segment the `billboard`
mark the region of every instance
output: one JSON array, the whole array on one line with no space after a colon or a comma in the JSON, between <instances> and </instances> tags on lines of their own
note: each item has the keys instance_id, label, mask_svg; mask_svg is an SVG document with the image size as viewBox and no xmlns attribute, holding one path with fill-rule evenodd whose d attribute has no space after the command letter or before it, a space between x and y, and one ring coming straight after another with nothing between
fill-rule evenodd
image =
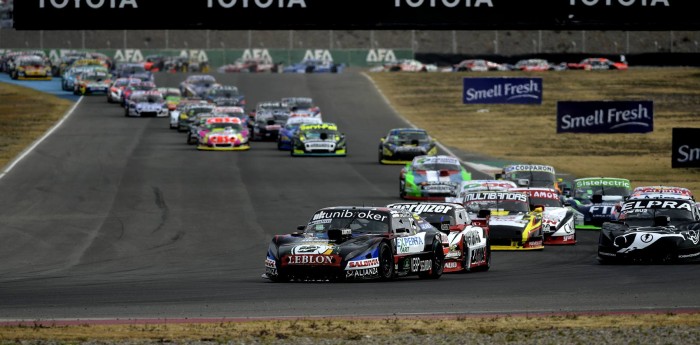
<instances>
[{"instance_id":1,"label":"billboard","mask_svg":"<svg viewBox=\"0 0 700 345\"><path fill-rule=\"evenodd\" d=\"M464 78L463 83L463 104L542 104L542 78L512 77L495 77L475 78Z\"/></svg>"},{"instance_id":2,"label":"billboard","mask_svg":"<svg viewBox=\"0 0 700 345\"><path fill-rule=\"evenodd\" d=\"M645 133L653 131L653 101L558 101L557 106L557 133Z\"/></svg>"},{"instance_id":3,"label":"billboard","mask_svg":"<svg viewBox=\"0 0 700 345\"><path fill-rule=\"evenodd\" d=\"M401 0L196 0L184 1L162 0L21 0L14 3L14 27L19 30L103 30L196 29L231 30L252 29L292 29L307 30L340 29L344 30L391 29L548 30L695 30L700 28L694 1L662 0Z\"/></svg>"},{"instance_id":4,"label":"billboard","mask_svg":"<svg viewBox=\"0 0 700 345\"><path fill-rule=\"evenodd\" d=\"M672 133L672 168L700 168L700 139L700 128L673 128Z\"/></svg>"}]
</instances>

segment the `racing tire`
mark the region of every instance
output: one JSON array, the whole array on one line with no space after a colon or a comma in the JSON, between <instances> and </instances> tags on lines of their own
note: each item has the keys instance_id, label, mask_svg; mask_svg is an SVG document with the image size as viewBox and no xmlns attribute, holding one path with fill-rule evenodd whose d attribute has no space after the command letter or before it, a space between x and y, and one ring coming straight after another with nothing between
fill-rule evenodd
<instances>
[{"instance_id":1,"label":"racing tire","mask_svg":"<svg viewBox=\"0 0 700 345\"><path fill-rule=\"evenodd\" d=\"M277 283L279 283L288 282L290 279L288 275L283 271L282 270L278 270L278 275L276 276L269 276L270 281Z\"/></svg>"},{"instance_id":2,"label":"racing tire","mask_svg":"<svg viewBox=\"0 0 700 345\"><path fill-rule=\"evenodd\" d=\"M487 239L485 254L486 265L475 268L475 271L482 271L484 272L489 270L491 265L491 248L490 241Z\"/></svg>"},{"instance_id":3,"label":"racing tire","mask_svg":"<svg viewBox=\"0 0 700 345\"><path fill-rule=\"evenodd\" d=\"M384 157L383 156L383 151L381 146L378 153L378 162L381 164L383 164L382 161Z\"/></svg>"},{"instance_id":4,"label":"racing tire","mask_svg":"<svg viewBox=\"0 0 700 345\"><path fill-rule=\"evenodd\" d=\"M330 70L331 73L338 73L338 66L334 64L334 66L333 64Z\"/></svg>"},{"instance_id":5,"label":"racing tire","mask_svg":"<svg viewBox=\"0 0 700 345\"><path fill-rule=\"evenodd\" d=\"M16 80L18 79L18 73L15 71L13 71L10 76L11 76L11 79Z\"/></svg>"},{"instance_id":6,"label":"racing tire","mask_svg":"<svg viewBox=\"0 0 700 345\"><path fill-rule=\"evenodd\" d=\"M394 260L392 251L389 245L385 242L381 242L379 245L378 252L379 263L378 272L379 279L383 281L388 281L394 279Z\"/></svg>"},{"instance_id":7,"label":"racing tire","mask_svg":"<svg viewBox=\"0 0 700 345\"><path fill-rule=\"evenodd\" d=\"M192 145L196 144L197 142L197 141L193 136L188 133L187 140L187 144Z\"/></svg>"},{"instance_id":8,"label":"racing tire","mask_svg":"<svg viewBox=\"0 0 700 345\"><path fill-rule=\"evenodd\" d=\"M124 115L125 117L129 117L129 112L128 108L125 108L125 112Z\"/></svg>"},{"instance_id":9,"label":"racing tire","mask_svg":"<svg viewBox=\"0 0 700 345\"><path fill-rule=\"evenodd\" d=\"M423 273L423 272L419 274L419 277L423 279L438 279L441 277L444 270L444 254L441 242L437 239L435 239L433 245L433 254L431 260L432 263L430 271Z\"/></svg>"},{"instance_id":10,"label":"racing tire","mask_svg":"<svg viewBox=\"0 0 700 345\"><path fill-rule=\"evenodd\" d=\"M399 186L399 194L401 199L405 199L406 196L405 187L401 180L400 179Z\"/></svg>"},{"instance_id":11,"label":"racing tire","mask_svg":"<svg viewBox=\"0 0 700 345\"><path fill-rule=\"evenodd\" d=\"M313 67L315 66L307 66L305 70L305 73L313 73L315 68Z\"/></svg>"}]
</instances>

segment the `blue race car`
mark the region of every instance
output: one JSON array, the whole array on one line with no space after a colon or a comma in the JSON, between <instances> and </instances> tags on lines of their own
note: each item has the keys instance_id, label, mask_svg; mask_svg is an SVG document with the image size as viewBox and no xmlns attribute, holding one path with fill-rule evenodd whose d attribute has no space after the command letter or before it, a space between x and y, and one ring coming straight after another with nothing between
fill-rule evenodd
<instances>
[{"instance_id":1,"label":"blue race car","mask_svg":"<svg viewBox=\"0 0 700 345\"><path fill-rule=\"evenodd\" d=\"M345 67L345 64L337 64L332 61L328 60L314 59L305 59L300 62L283 68L283 73L341 73Z\"/></svg>"},{"instance_id":2,"label":"blue race car","mask_svg":"<svg viewBox=\"0 0 700 345\"><path fill-rule=\"evenodd\" d=\"M631 185L629 180L622 178L600 177L588 177L573 180L573 193L569 199L565 200L565 205L570 206L574 211L576 229L600 230L603 223L611 221L616 207L631 194Z\"/></svg>"},{"instance_id":3,"label":"blue race car","mask_svg":"<svg viewBox=\"0 0 700 345\"><path fill-rule=\"evenodd\" d=\"M278 150L288 151L292 149L293 143L293 139L299 129L300 125L311 124L322 124L322 119L318 117L304 116L294 116L289 118L284 126L280 129L277 140L277 146Z\"/></svg>"}]
</instances>

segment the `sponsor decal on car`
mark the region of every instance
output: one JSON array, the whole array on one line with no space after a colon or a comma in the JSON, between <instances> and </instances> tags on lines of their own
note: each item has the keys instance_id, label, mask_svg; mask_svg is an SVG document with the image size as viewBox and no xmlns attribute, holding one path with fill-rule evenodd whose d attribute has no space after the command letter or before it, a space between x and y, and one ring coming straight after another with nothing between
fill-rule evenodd
<instances>
[{"instance_id":1,"label":"sponsor decal on car","mask_svg":"<svg viewBox=\"0 0 700 345\"><path fill-rule=\"evenodd\" d=\"M375 276L379 273L377 268L365 268L367 269L352 270L346 271L346 278L362 278L366 277Z\"/></svg>"},{"instance_id":2,"label":"sponsor decal on car","mask_svg":"<svg viewBox=\"0 0 700 345\"><path fill-rule=\"evenodd\" d=\"M357 260L349 261L346 267L346 270L353 270L362 269L366 268L379 267L379 259L377 258L371 258L373 259Z\"/></svg>"},{"instance_id":3,"label":"sponsor decal on car","mask_svg":"<svg viewBox=\"0 0 700 345\"><path fill-rule=\"evenodd\" d=\"M424 251L425 243L423 239L422 236L409 236L405 237L396 237L397 254L401 254Z\"/></svg>"}]
</instances>

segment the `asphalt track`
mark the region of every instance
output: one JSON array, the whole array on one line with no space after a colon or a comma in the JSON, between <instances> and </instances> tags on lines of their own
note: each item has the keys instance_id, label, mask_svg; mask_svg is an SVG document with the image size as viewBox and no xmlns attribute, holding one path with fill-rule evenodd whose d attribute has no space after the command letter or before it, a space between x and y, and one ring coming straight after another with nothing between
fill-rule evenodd
<instances>
[{"instance_id":1,"label":"asphalt track","mask_svg":"<svg viewBox=\"0 0 700 345\"><path fill-rule=\"evenodd\" d=\"M414 315L658 311L700 310L700 265L673 265L603 266L595 260L597 232L579 232L577 246L548 247L538 252L494 252L491 271L465 274L445 274L440 280L401 279L392 282L322 283L272 283L262 278L266 248L272 235L291 232L318 208L334 205L384 205L398 200L398 167L377 164L377 140L391 128L405 125L363 74L350 71L339 75L284 75L262 74L216 75L226 84L236 85L246 94L249 104L291 96L311 96L319 103L325 119L336 122L349 138L347 158L300 158L277 150L275 144L254 142L249 152L200 152L185 143L185 135L169 129L167 119L125 118L121 107L107 103L104 96L84 97L68 119L0 179L0 321L18 320L189 319ZM185 75L158 75L157 84L176 86Z\"/></svg>"}]
</instances>

